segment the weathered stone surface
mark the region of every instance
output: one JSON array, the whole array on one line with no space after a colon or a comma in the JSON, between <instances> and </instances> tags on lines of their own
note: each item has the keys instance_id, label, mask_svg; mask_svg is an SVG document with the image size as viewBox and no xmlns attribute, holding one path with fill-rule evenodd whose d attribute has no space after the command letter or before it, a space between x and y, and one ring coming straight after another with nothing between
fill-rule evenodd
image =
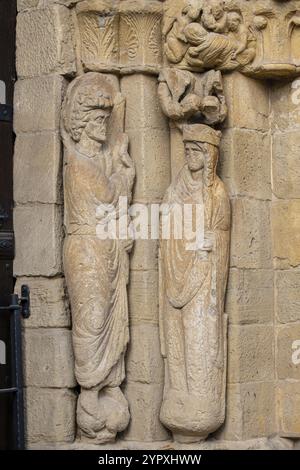
<instances>
[{"instance_id":1,"label":"weathered stone surface","mask_svg":"<svg viewBox=\"0 0 300 470\"><path fill-rule=\"evenodd\" d=\"M279 269L285 269L291 266L295 267L300 265L300 201L296 200L291 201L277 201L273 203L272 212L273 251L275 267Z\"/></svg>"},{"instance_id":2,"label":"weathered stone surface","mask_svg":"<svg viewBox=\"0 0 300 470\"><path fill-rule=\"evenodd\" d=\"M269 92L268 85L265 83L245 76L239 73L233 73L229 75L224 75L224 85L226 100L228 108L228 117L225 123L225 127L234 128L250 129L262 131L269 131Z\"/></svg>"},{"instance_id":3,"label":"weathered stone surface","mask_svg":"<svg viewBox=\"0 0 300 470\"><path fill-rule=\"evenodd\" d=\"M62 202L62 166L60 137L57 133L47 133L36 134L22 134L17 137L15 146L14 161L14 198L17 203L37 202L46 203L58 203Z\"/></svg>"},{"instance_id":4,"label":"weathered stone surface","mask_svg":"<svg viewBox=\"0 0 300 470\"><path fill-rule=\"evenodd\" d=\"M233 324L271 323L273 320L274 300L273 275L273 270L255 270L231 269L229 275L228 285L227 289L225 310L229 317L229 322Z\"/></svg>"},{"instance_id":5,"label":"weathered stone surface","mask_svg":"<svg viewBox=\"0 0 300 470\"><path fill-rule=\"evenodd\" d=\"M25 401L26 423L27 441L31 443L38 442L73 442L75 438L75 417L76 397L75 393L70 390L64 389L48 389L32 387L25 388Z\"/></svg>"},{"instance_id":6,"label":"weathered stone surface","mask_svg":"<svg viewBox=\"0 0 300 470\"><path fill-rule=\"evenodd\" d=\"M277 133L273 136L272 157L273 190L276 197L286 199L300 198L300 171L298 163L300 148L300 135L299 129L283 133Z\"/></svg>"},{"instance_id":7,"label":"weathered stone surface","mask_svg":"<svg viewBox=\"0 0 300 470\"><path fill-rule=\"evenodd\" d=\"M170 144L171 162L171 166L172 180L174 180L185 163L184 144L182 140L182 135L179 129L174 125L170 125Z\"/></svg>"},{"instance_id":8,"label":"weathered stone surface","mask_svg":"<svg viewBox=\"0 0 300 470\"><path fill-rule=\"evenodd\" d=\"M72 344L71 331L66 329L60 329L52 328L50 329L26 329L24 336L24 362L25 366L24 375L25 385L46 388L71 388L76 386L76 382L74 374L74 362Z\"/></svg>"},{"instance_id":9,"label":"weathered stone surface","mask_svg":"<svg viewBox=\"0 0 300 470\"><path fill-rule=\"evenodd\" d=\"M136 75L124 76L121 80L121 90L126 98L126 122L125 127L129 130L143 129L148 128L165 130L168 131L168 122L161 109L157 94L157 79L158 78L140 74L134 74Z\"/></svg>"},{"instance_id":10,"label":"weathered stone surface","mask_svg":"<svg viewBox=\"0 0 300 470\"><path fill-rule=\"evenodd\" d=\"M216 176L216 166L218 161L221 133L206 125L198 123L183 126L183 137L186 163L167 191L164 200L168 207L168 224L171 229L168 237L162 237L160 241L160 318L161 346L166 365L165 391L160 416L162 423L172 431L175 440L181 442L195 442L205 439L223 424L225 417L225 394L227 351L227 317L224 317L224 296L227 282L229 255L231 220L230 201L223 182ZM188 202L198 206L206 216L204 231L200 233L200 219L196 220L198 233L187 234L186 218L180 228L183 235L179 236L175 228L179 221L178 210ZM167 218L162 217L162 226Z\"/></svg>"},{"instance_id":11,"label":"weathered stone surface","mask_svg":"<svg viewBox=\"0 0 300 470\"><path fill-rule=\"evenodd\" d=\"M270 165L271 159L271 144L270 135L251 130L243 129L232 129L224 132L222 139L220 166L220 174L231 196L246 196L258 199L271 199L271 169Z\"/></svg>"},{"instance_id":12,"label":"weathered stone surface","mask_svg":"<svg viewBox=\"0 0 300 470\"><path fill-rule=\"evenodd\" d=\"M229 384L227 390L227 405L225 426L222 431L218 434L218 438L229 440L243 440L255 438L255 437L270 436L276 432L275 409L275 389L273 381L268 383L259 382L257 383L233 384Z\"/></svg>"},{"instance_id":13,"label":"weathered stone surface","mask_svg":"<svg viewBox=\"0 0 300 470\"><path fill-rule=\"evenodd\" d=\"M197 2L186 4L173 0L167 0L165 4L166 14L164 21L163 30L165 37L164 52L169 62L178 67L200 72L212 68L226 71L239 70L254 77L263 78L288 78L299 75L299 53L298 49L299 39L298 5L296 1L264 1L252 3L243 1L212 4L208 1L203 4Z\"/></svg>"},{"instance_id":14,"label":"weathered stone surface","mask_svg":"<svg viewBox=\"0 0 300 470\"><path fill-rule=\"evenodd\" d=\"M62 272L61 248L62 242L62 215L60 206L45 204L40 204L31 206L16 206L14 213L14 222L16 245L16 255L14 265L14 271L16 276L54 276Z\"/></svg>"},{"instance_id":15,"label":"weathered stone surface","mask_svg":"<svg viewBox=\"0 0 300 470\"><path fill-rule=\"evenodd\" d=\"M225 10L225 4L218 4L216 14L210 4L195 3L183 4L181 2L167 1L165 6L167 17L175 15L175 19L171 21L165 17L164 26L165 41L164 50L166 57L170 63L177 64L178 67L200 72L204 70L213 68L227 71L246 68L248 70L255 57L255 49L256 41L247 29L244 16L241 9L233 12ZM210 39L212 30L214 34L214 40Z\"/></svg>"},{"instance_id":16,"label":"weathered stone surface","mask_svg":"<svg viewBox=\"0 0 300 470\"><path fill-rule=\"evenodd\" d=\"M154 270L158 269L158 240L154 240L148 239L150 240L135 240L134 246L131 254L130 265L132 271L141 271Z\"/></svg>"},{"instance_id":17,"label":"weathered stone surface","mask_svg":"<svg viewBox=\"0 0 300 470\"><path fill-rule=\"evenodd\" d=\"M59 4L67 6L72 6L82 1L83 0L17 0L17 3L18 11L21 11L27 9L36 7L43 8L44 8L52 4Z\"/></svg>"},{"instance_id":18,"label":"weathered stone surface","mask_svg":"<svg viewBox=\"0 0 300 470\"><path fill-rule=\"evenodd\" d=\"M41 0L17 0L17 5L18 11L21 11L28 8L33 8L38 6L40 1Z\"/></svg>"},{"instance_id":19,"label":"weathered stone surface","mask_svg":"<svg viewBox=\"0 0 300 470\"><path fill-rule=\"evenodd\" d=\"M119 55L120 51L119 42L119 29L120 19L117 11L118 1L103 0L99 2L92 2L87 0L79 3L76 8L77 20L77 28L80 40L80 59L85 70L114 72L119 70Z\"/></svg>"},{"instance_id":20,"label":"weathered stone surface","mask_svg":"<svg viewBox=\"0 0 300 470\"><path fill-rule=\"evenodd\" d=\"M255 269L262 268L272 268L271 248L270 203L242 198L244 199L234 199L231 204L232 206L232 222L231 245L231 266L241 268L251 268Z\"/></svg>"},{"instance_id":21,"label":"weathered stone surface","mask_svg":"<svg viewBox=\"0 0 300 470\"><path fill-rule=\"evenodd\" d=\"M15 288L15 292L19 294L21 291L21 286L24 284L28 285L30 289L30 297L31 313L30 318L25 320L22 325L26 328L55 328L69 327L71 322L70 319L69 305L66 293L65 282L63 278L19 277L17 280Z\"/></svg>"},{"instance_id":22,"label":"weathered stone surface","mask_svg":"<svg viewBox=\"0 0 300 470\"><path fill-rule=\"evenodd\" d=\"M124 435L125 440L143 442L168 440L169 435L166 429L164 428L159 419L160 408L162 400L163 390L163 384L146 384L127 382L125 386L125 394L128 400L130 409L131 419L129 426L125 432Z\"/></svg>"},{"instance_id":23,"label":"weathered stone surface","mask_svg":"<svg viewBox=\"0 0 300 470\"><path fill-rule=\"evenodd\" d=\"M279 131L283 132L289 130L299 130L300 126L300 79L295 79L294 81L288 82L274 81L271 86L271 120L272 130L275 132Z\"/></svg>"},{"instance_id":24,"label":"weathered stone surface","mask_svg":"<svg viewBox=\"0 0 300 470\"><path fill-rule=\"evenodd\" d=\"M300 291L299 287L300 283L300 272L288 271L277 271L275 274L275 288L276 290L275 303L277 319L280 323L288 323L298 321L300 321Z\"/></svg>"},{"instance_id":25,"label":"weathered stone surface","mask_svg":"<svg viewBox=\"0 0 300 470\"><path fill-rule=\"evenodd\" d=\"M130 275L129 294L129 310L130 320L132 324L142 322L158 324L158 275L157 271L131 271Z\"/></svg>"},{"instance_id":26,"label":"weathered stone surface","mask_svg":"<svg viewBox=\"0 0 300 470\"><path fill-rule=\"evenodd\" d=\"M283 382L278 385L277 396L278 422L279 420L279 432L280 436L294 438L300 438L300 415L296 410L300 410L300 381L288 383L289 382Z\"/></svg>"},{"instance_id":27,"label":"weathered stone surface","mask_svg":"<svg viewBox=\"0 0 300 470\"><path fill-rule=\"evenodd\" d=\"M120 39L120 62L123 73L129 73L133 70L139 70L147 72L156 72L161 64L162 60L162 38L161 29L162 7L161 3L155 0L147 1L135 1L130 0L120 2L119 8L120 12L120 27L119 31Z\"/></svg>"},{"instance_id":28,"label":"weathered stone surface","mask_svg":"<svg viewBox=\"0 0 300 470\"><path fill-rule=\"evenodd\" d=\"M300 383L300 323L291 325L276 327L276 368L278 379L292 379L299 380L299 385ZM294 347L298 344L297 348Z\"/></svg>"},{"instance_id":29,"label":"weathered stone surface","mask_svg":"<svg viewBox=\"0 0 300 470\"><path fill-rule=\"evenodd\" d=\"M131 154L136 166L136 180L134 188L134 202L161 202L165 192L170 182L169 140L169 133L158 129L149 129L147 130L129 130L128 133L130 141Z\"/></svg>"},{"instance_id":30,"label":"weathered stone surface","mask_svg":"<svg viewBox=\"0 0 300 470\"><path fill-rule=\"evenodd\" d=\"M54 5L47 8L25 12L18 15L17 26L17 56L16 58L18 77L30 77L53 73L69 74L76 72L71 13L67 8L61 5Z\"/></svg>"},{"instance_id":31,"label":"weathered stone surface","mask_svg":"<svg viewBox=\"0 0 300 470\"><path fill-rule=\"evenodd\" d=\"M119 236L108 227L104 204L113 204L116 226L123 213L119 203L119 198L131 200L135 171L132 159L128 152L128 137L124 132L124 98L120 95L117 77L92 72L79 76L69 86L63 108L62 133L64 144L66 165L64 179L66 239L64 245L64 269L72 312L72 330L75 359L75 374L81 388L77 408L77 420L80 436L99 444L113 441L117 433L126 429L130 418L127 401L120 388L125 376L124 358L129 340L127 283L129 274L129 254L133 241L126 236L122 242ZM103 228L110 236L101 237L99 226Z\"/></svg>"},{"instance_id":32,"label":"weathered stone surface","mask_svg":"<svg viewBox=\"0 0 300 470\"><path fill-rule=\"evenodd\" d=\"M14 108L14 127L16 133L23 132L50 130L58 130L60 123L60 112L62 99L67 82L61 76L55 75L23 80L19 80L15 85Z\"/></svg>"},{"instance_id":33,"label":"weathered stone surface","mask_svg":"<svg viewBox=\"0 0 300 470\"><path fill-rule=\"evenodd\" d=\"M229 383L238 383L262 381L271 381L274 377L274 353L273 324L269 325L252 325L240 326L232 325L229 327L228 340L228 379Z\"/></svg>"},{"instance_id":34,"label":"weathered stone surface","mask_svg":"<svg viewBox=\"0 0 300 470\"><path fill-rule=\"evenodd\" d=\"M128 348L126 364L126 372L127 380L131 382L136 382L148 384L154 383L159 384L163 384L164 374L164 370L163 359L160 350L159 331L158 326L147 324L134 325L130 328L130 343Z\"/></svg>"}]
</instances>

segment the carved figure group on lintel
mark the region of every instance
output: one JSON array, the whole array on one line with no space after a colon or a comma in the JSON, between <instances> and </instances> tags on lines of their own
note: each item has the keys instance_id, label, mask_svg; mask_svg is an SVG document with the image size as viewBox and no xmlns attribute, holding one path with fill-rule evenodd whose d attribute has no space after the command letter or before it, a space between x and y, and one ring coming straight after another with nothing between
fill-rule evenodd
<instances>
[{"instance_id":1,"label":"carved figure group on lintel","mask_svg":"<svg viewBox=\"0 0 300 470\"><path fill-rule=\"evenodd\" d=\"M186 0L184 6L178 14L174 17L166 15L164 28L165 42L164 51L169 62L179 68L200 72L206 69L233 70L244 68L254 60L256 53L256 37L250 26L245 24L243 14L236 0Z\"/></svg>"}]
</instances>

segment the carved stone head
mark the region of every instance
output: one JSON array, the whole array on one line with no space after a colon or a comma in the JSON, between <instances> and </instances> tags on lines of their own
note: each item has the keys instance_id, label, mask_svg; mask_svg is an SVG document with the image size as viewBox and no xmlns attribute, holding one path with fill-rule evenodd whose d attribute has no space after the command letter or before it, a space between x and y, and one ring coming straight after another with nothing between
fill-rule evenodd
<instances>
[{"instance_id":1,"label":"carved stone head","mask_svg":"<svg viewBox=\"0 0 300 470\"><path fill-rule=\"evenodd\" d=\"M224 1L220 0L211 0L210 4L212 13L215 19L215 20L219 20L223 17L224 13Z\"/></svg>"},{"instance_id":2,"label":"carved stone head","mask_svg":"<svg viewBox=\"0 0 300 470\"><path fill-rule=\"evenodd\" d=\"M243 21L241 14L237 11L231 11L228 13L227 20L227 26L229 31L233 32L237 32L239 29L239 28Z\"/></svg>"},{"instance_id":3,"label":"carved stone head","mask_svg":"<svg viewBox=\"0 0 300 470\"><path fill-rule=\"evenodd\" d=\"M214 176L218 159L221 134L221 132L213 129L208 126L200 124L186 125L183 130L183 139L185 147L185 155L188 167L191 172L196 172L205 169L206 178L210 181Z\"/></svg>"},{"instance_id":4,"label":"carved stone head","mask_svg":"<svg viewBox=\"0 0 300 470\"><path fill-rule=\"evenodd\" d=\"M101 143L105 142L107 137L107 121L111 114L113 106L112 90L111 85L103 76L97 73L88 73L73 81L68 89L63 108L63 126L65 130L72 139L74 143L78 143L83 139L95 141Z\"/></svg>"}]
</instances>

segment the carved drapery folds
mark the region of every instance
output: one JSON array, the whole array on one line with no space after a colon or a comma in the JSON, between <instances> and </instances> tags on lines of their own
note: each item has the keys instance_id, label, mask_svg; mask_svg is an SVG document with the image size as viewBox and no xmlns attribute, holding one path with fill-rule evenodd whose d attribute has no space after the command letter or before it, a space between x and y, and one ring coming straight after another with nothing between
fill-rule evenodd
<instances>
[{"instance_id":1,"label":"carved drapery folds","mask_svg":"<svg viewBox=\"0 0 300 470\"><path fill-rule=\"evenodd\" d=\"M232 0L167 0L163 31L165 39L164 50L167 61L178 68L199 72L209 69L215 69L225 71L238 70L244 73L262 78L274 78L288 76L300 73L300 29L300 9L296 1L256 0L252 1Z\"/></svg>"},{"instance_id":2,"label":"carved drapery folds","mask_svg":"<svg viewBox=\"0 0 300 470\"><path fill-rule=\"evenodd\" d=\"M240 7L237 2L217 0L212 0L205 2L196 0L184 2L176 2L178 10L176 16L172 18L167 12L164 31L166 37L165 48L165 53L168 60L180 68L198 71L215 68L222 70L229 70L242 69L254 60L255 54L255 46L256 40L250 28L246 23ZM175 13L174 5L169 2L170 8Z\"/></svg>"},{"instance_id":3,"label":"carved drapery folds","mask_svg":"<svg viewBox=\"0 0 300 470\"><path fill-rule=\"evenodd\" d=\"M160 324L162 353L165 359L165 389L161 412L161 420L173 433L175 439L184 442L202 440L221 426L225 418L226 358L227 317L224 313L224 302L229 260L230 216L229 199L223 184L216 174L221 133L211 126L218 126L224 121L227 111L220 72L212 71L200 75L185 71L167 68L160 73L158 93L163 111L181 131L186 162L167 191L164 201L168 211L162 215L162 226L167 216L170 229L170 238L161 237L160 246ZM185 236L186 224L182 229L178 238L178 223L188 206L201 217L193 220L194 228L193 237ZM201 226L203 235L197 240Z\"/></svg>"},{"instance_id":4,"label":"carved drapery folds","mask_svg":"<svg viewBox=\"0 0 300 470\"><path fill-rule=\"evenodd\" d=\"M105 212L99 209L102 204L110 204L121 218L118 203L120 196L126 196L130 201L135 172L133 163L127 151L128 139L122 132L124 117L124 101L119 93L117 77L92 72L75 79L68 88L63 110L62 132L65 149L65 166L64 175L65 197L65 219L66 237L64 245L64 267L72 312L73 327L72 332L75 357L75 371L77 380L81 388L77 409L77 421L81 435L100 443L114 439L117 433L125 429L129 421L128 404L119 387L125 378L124 357L129 339L128 320L127 289L129 266L128 255L132 244L125 240L103 239L97 236L97 224L101 224L105 218Z\"/></svg>"},{"instance_id":5,"label":"carved drapery folds","mask_svg":"<svg viewBox=\"0 0 300 470\"><path fill-rule=\"evenodd\" d=\"M124 357L129 339L128 324L127 288L131 242L119 240L99 240L96 235L97 207L100 203L110 203L119 213L118 196L131 197L134 175L132 160L127 152L128 140L124 132L125 99L120 95L117 75L148 74L158 75L158 93L161 106L170 123L171 159L184 148L185 163L174 178L165 196L171 230L170 238L160 240L160 327L161 347L166 367L164 396L160 416L162 423L173 432L175 438L184 442L204 439L221 426L225 418L227 323L224 306L229 257L230 223L230 204L224 185L216 173L222 125L226 117L227 109L221 73L236 71L258 78L274 78L289 77L300 73L300 9L296 0L163 0L82 0L74 6L78 59L83 75L73 81L69 87L64 105L62 130L65 148L65 181L66 237L64 249L64 267L73 315L73 336L77 380L81 387L77 411L77 421L81 435L100 443L109 441L128 426L129 418L128 404L120 388L125 376ZM191 250L187 247L196 240L176 237L172 228L176 222L176 204L183 208L187 205L198 206L202 213L203 236Z\"/></svg>"}]
</instances>

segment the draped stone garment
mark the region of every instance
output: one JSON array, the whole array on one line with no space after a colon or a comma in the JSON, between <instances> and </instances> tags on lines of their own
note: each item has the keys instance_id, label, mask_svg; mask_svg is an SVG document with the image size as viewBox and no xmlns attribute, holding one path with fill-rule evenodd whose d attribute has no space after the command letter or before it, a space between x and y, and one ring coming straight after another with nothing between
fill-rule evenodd
<instances>
[{"instance_id":1,"label":"draped stone garment","mask_svg":"<svg viewBox=\"0 0 300 470\"><path fill-rule=\"evenodd\" d=\"M177 433L194 434L204 438L219 427L224 422L225 410L226 359L226 318L223 314L224 308L224 301L228 270L230 213L229 200L221 181L217 176L212 186L204 190L201 184L193 180L186 165L168 191L164 202L168 204L204 204L206 228L214 233L215 239L213 250L209 253L197 250L187 250L187 240L161 240L161 251L160 272L161 280L160 321L162 352L166 359L166 376L164 400L161 412L161 418L165 425ZM174 218L171 205L170 219Z\"/></svg>"},{"instance_id":2,"label":"draped stone garment","mask_svg":"<svg viewBox=\"0 0 300 470\"><path fill-rule=\"evenodd\" d=\"M96 237L96 215L98 205L102 202L97 195L100 173L106 175L114 195L112 205L118 209L118 199L120 195L129 197L130 187L126 174L113 173L112 157L109 152L103 152L91 159L74 150L67 155L67 163L65 171L66 238L64 246L64 267L71 303L73 327L73 341L75 356L75 371L78 382L81 386L88 389L94 387L102 388L108 385L114 387L119 386L124 378L124 356L129 339L128 322L127 287L129 266L126 243L121 240L102 240Z\"/></svg>"},{"instance_id":3,"label":"draped stone garment","mask_svg":"<svg viewBox=\"0 0 300 470\"><path fill-rule=\"evenodd\" d=\"M206 68L223 67L230 67L231 63L233 63L232 59L232 55L237 46L233 40L224 34L209 32L205 30L201 24L197 23L192 23L184 29L187 40L194 46L189 48L186 55L186 61L192 66L202 65Z\"/></svg>"}]
</instances>

